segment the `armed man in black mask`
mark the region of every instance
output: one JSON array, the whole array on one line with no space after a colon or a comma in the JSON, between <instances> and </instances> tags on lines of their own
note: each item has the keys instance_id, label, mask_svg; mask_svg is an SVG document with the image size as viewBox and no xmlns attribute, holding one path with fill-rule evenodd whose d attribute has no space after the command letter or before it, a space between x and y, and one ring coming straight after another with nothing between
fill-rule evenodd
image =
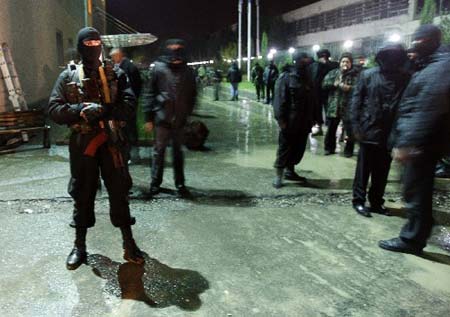
<instances>
[{"instance_id":1,"label":"armed man in black mask","mask_svg":"<svg viewBox=\"0 0 450 317\"><path fill-rule=\"evenodd\" d=\"M417 54L415 61L417 69L405 91L399 106L398 119L395 125L395 137L393 157L404 165L403 186L403 196L408 216L408 220L401 231L399 237L378 242L381 248L392 251L416 254L420 254L425 247L433 226L432 203L434 179L434 175L438 159L450 152L450 100L449 96L450 88L450 61L449 54L440 50L441 40L441 30L436 26L429 24L420 26L413 35L412 44L414 50Z\"/></svg>"},{"instance_id":2,"label":"armed man in black mask","mask_svg":"<svg viewBox=\"0 0 450 317\"><path fill-rule=\"evenodd\" d=\"M405 68L407 61L407 53L401 44L389 44L380 49L376 56L376 61L379 66L365 71L361 74L354 92L349 112L354 136L360 143L360 147L353 187L353 207L358 214L369 218L372 212L382 214L389 214L383 205L384 201L383 197L392 160L388 140L402 94L408 83L410 76ZM371 186L369 192L370 210L365 205L369 176L371 180Z\"/></svg>"},{"instance_id":3,"label":"armed man in black mask","mask_svg":"<svg viewBox=\"0 0 450 317\"><path fill-rule=\"evenodd\" d=\"M313 123L314 105L311 101L311 94L312 84L309 75L308 64L310 60L309 56L305 53L295 53L293 57L294 63L290 71L284 71L276 82L273 105L275 116L280 128L279 137L279 144L277 152L277 157L274 166L276 170L276 177L273 183L274 188L278 188L282 187L282 181L283 177L288 180L299 181L305 181L306 179L298 175L295 171L295 165L299 164L303 157L306 147L308 136Z\"/></svg>"},{"instance_id":4,"label":"armed man in black mask","mask_svg":"<svg viewBox=\"0 0 450 317\"><path fill-rule=\"evenodd\" d=\"M50 97L48 111L49 115L56 123L68 125L72 131L69 144L71 176L69 184L69 192L75 202L71 226L76 229L75 245L67 259L67 269L74 270L87 260L86 239L87 229L93 227L95 223L94 207L99 177L101 175L109 195L111 223L120 228L123 236L124 259L139 264L143 263L144 259L132 236L131 226L136 222L130 215L128 193L132 184L125 158L126 146L121 127L135 112L136 100L123 71L114 71L112 63L103 63L99 60L102 50L101 36L96 29L88 27L80 30L77 39L77 45L83 64L73 65L59 75Z\"/></svg>"},{"instance_id":5,"label":"armed man in black mask","mask_svg":"<svg viewBox=\"0 0 450 317\"><path fill-rule=\"evenodd\" d=\"M195 76L193 72L187 65L186 46L184 41L179 39L172 39L165 42L163 54L155 64L151 74L148 91L144 96L145 131L150 132L156 125L156 138L153 150L153 160L150 190L150 195L155 195L159 193L163 177L165 151L168 145L172 143L172 153L175 183L179 197L188 197L190 193L185 186L184 165L183 153L181 148L184 127L195 106L197 94Z\"/></svg>"}]
</instances>

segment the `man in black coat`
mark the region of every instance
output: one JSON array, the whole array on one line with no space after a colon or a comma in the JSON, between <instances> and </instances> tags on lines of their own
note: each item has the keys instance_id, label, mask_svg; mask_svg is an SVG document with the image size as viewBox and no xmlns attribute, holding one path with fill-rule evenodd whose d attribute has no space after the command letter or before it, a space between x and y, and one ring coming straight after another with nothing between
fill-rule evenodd
<instances>
[{"instance_id":1,"label":"man in black coat","mask_svg":"<svg viewBox=\"0 0 450 317\"><path fill-rule=\"evenodd\" d=\"M311 95L311 83L308 68L309 56L305 53L295 53L293 59L295 64L291 67L286 67L276 82L273 106L275 117L280 127L277 157L274 166L276 170L276 177L273 183L274 188L278 188L282 187L282 181L283 177L288 180L299 181L305 181L306 179L298 175L295 171L295 166L301 162L305 151L308 137L313 121L313 105L310 101Z\"/></svg>"},{"instance_id":2,"label":"man in black coat","mask_svg":"<svg viewBox=\"0 0 450 317\"><path fill-rule=\"evenodd\" d=\"M276 80L277 80L279 75L279 71L273 60L271 60L268 66L266 66L263 76L264 83L266 87L266 104L271 104L273 100L274 96L274 92Z\"/></svg>"},{"instance_id":3,"label":"man in black coat","mask_svg":"<svg viewBox=\"0 0 450 317\"><path fill-rule=\"evenodd\" d=\"M384 47L376 54L376 61L378 66L363 72L354 91L349 112L354 136L360 143L360 148L353 186L353 207L357 213L367 217L371 216L370 212L388 214L383 206L384 202L383 198L392 159L388 145L388 140L402 94L408 83L410 77L404 67L407 60L406 50L400 45L391 44ZM366 193L369 177L371 178L371 186L369 192L370 209L365 207Z\"/></svg>"},{"instance_id":4,"label":"man in black coat","mask_svg":"<svg viewBox=\"0 0 450 317\"><path fill-rule=\"evenodd\" d=\"M99 59L102 52L100 34L95 28L82 28L78 34L78 49L83 63L62 72L56 82L49 101L48 112L51 119L57 123L69 126L72 131L69 145L71 177L69 184L69 192L74 200L73 220L70 225L76 229L76 237L74 246L66 261L67 269L74 270L87 260L86 241L87 229L95 225L94 207L99 177L102 177L109 196L111 221L114 226L120 228L123 236L124 259L136 263L144 263L143 255L133 240L131 227L136 221L130 214L128 194L132 184L126 160L126 139L122 138L121 124L135 114L136 99L127 81L125 73L119 69L114 70L113 65L103 66Z\"/></svg>"},{"instance_id":5,"label":"man in black coat","mask_svg":"<svg viewBox=\"0 0 450 317\"><path fill-rule=\"evenodd\" d=\"M238 66L237 62L233 62L227 73L227 80L230 82L231 86L231 101L238 101L239 91L239 83L242 82L242 73Z\"/></svg>"},{"instance_id":6,"label":"man in black coat","mask_svg":"<svg viewBox=\"0 0 450 317\"><path fill-rule=\"evenodd\" d=\"M432 204L434 177L437 161L445 154L450 154L450 81L450 59L448 53L439 51L441 40L441 32L439 28L430 24L421 26L414 32L412 45L417 54L416 63L418 67L403 95L402 101L399 106L398 117L395 127L395 137L393 157L404 165L403 186L403 196L408 216L408 220L401 231L399 237L378 242L380 247L391 251L420 254L425 247L433 226Z\"/></svg>"},{"instance_id":7,"label":"man in black coat","mask_svg":"<svg viewBox=\"0 0 450 317\"><path fill-rule=\"evenodd\" d=\"M323 135L322 125L324 124L323 115L324 107L326 107L328 99L328 90L322 89L322 82L325 77L330 71L339 67L339 63L334 61L330 60L331 55L328 49L321 49L316 53L317 57L317 61L312 63L310 67L313 86L313 96L315 104L314 119L314 124L317 125L317 131L312 135Z\"/></svg>"},{"instance_id":8,"label":"man in black coat","mask_svg":"<svg viewBox=\"0 0 450 317\"><path fill-rule=\"evenodd\" d=\"M137 99L139 98L141 92L142 84L140 73L137 67L126 56L122 48L114 48L110 54L111 58L115 64L123 70L128 77L131 87ZM137 146L138 144L138 138L137 119L135 114L127 123L125 127L125 132L128 138L131 149L130 150L130 157L131 161L139 161L139 154Z\"/></svg>"},{"instance_id":9,"label":"man in black coat","mask_svg":"<svg viewBox=\"0 0 450 317\"><path fill-rule=\"evenodd\" d=\"M251 79L254 85L256 90L257 99L258 103L261 99L261 96L264 100L265 93L264 89L265 89L264 85L264 81L263 74L264 76L264 71L263 66L262 68L258 62L257 62L253 68L251 74Z\"/></svg>"},{"instance_id":10,"label":"man in black coat","mask_svg":"<svg viewBox=\"0 0 450 317\"><path fill-rule=\"evenodd\" d=\"M172 143L172 153L175 185L179 196L184 197L189 196L189 192L185 186L184 165L184 159L182 149L183 133L188 117L192 114L196 101L197 90L195 76L193 70L187 66L186 46L184 41L179 39L173 39L166 41L162 54L152 70L148 89L143 98L143 109L145 117L145 130L150 133L156 125L156 137L153 152L152 173L151 177L150 194L155 195L159 193L163 177L165 152L168 145Z\"/></svg>"}]
</instances>

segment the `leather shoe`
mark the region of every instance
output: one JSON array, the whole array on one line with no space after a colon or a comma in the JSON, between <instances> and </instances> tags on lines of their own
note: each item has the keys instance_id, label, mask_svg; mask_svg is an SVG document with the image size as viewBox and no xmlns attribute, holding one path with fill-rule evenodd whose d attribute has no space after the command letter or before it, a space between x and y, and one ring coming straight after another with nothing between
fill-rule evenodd
<instances>
[{"instance_id":1,"label":"leather shoe","mask_svg":"<svg viewBox=\"0 0 450 317\"><path fill-rule=\"evenodd\" d=\"M364 205L360 204L355 204L357 205L353 205L354 210L359 214L365 217L372 217L370 213Z\"/></svg>"},{"instance_id":2,"label":"leather shoe","mask_svg":"<svg viewBox=\"0 0 450 317\"><path fill-rule=\"evenodd\" d=\"M370 210L370 212L379 214L387 216L391 216L391 214L387 208L381 205L382 206L371 206L369 210Z\"/></svg>"},{"instance_id":3,"label":"leather shoe","mask_svg":"<svg viewBox=\"0 0 450 317\"><path fill-rule=\"evenodd\" d=\"M149 190L150 196L154 196L160 193L160 188L159 186L151 185L150 188L150 192Z\"/></svg>"},{"instance_id":4,"label":"leather shoe","mask_svg":"<svg viewBox=\"0 0 450 317\"><path fill-rule=\"evenodd\" d=\"M380 240L378 244L380 248L391 251L418 255L422 253L422 248L410 243L405 242L405 241L398 237L387 240Z\"/></svg>"},{"instance_id":5,"label":"leather shoe","mask_svg":"<svg viewBox=\"0 0 450 317\"><path fill-rule=\"evenodd\" d=\"M74 247L71 252L67 258L66 263L66 268L69 270L76 270L81 264L86 263L87 257L87 253L85 249L81 248Z\"/></svg>"},{"instance_id":6,"label":"leather shoe","mask_svg":"<svg viewBox=\"0 0 450 317\"><path fill-rule=\"evenodd\" d=\"M299 175L294 171L289 171L289 170L284 173L284 178L287 180L294 181L305 182L306 180L306 178Z\"/></svg>"},{"instance_id":7,"label":"leather shoe","mask_svg":"<svg viewBox=\"0 0 450 317\"><path fill-rule=\"evenodd\" d=\"M277 189L280 189L283 185L282 181L282 177L277 176L273 181L272 184L273 187Z\"/></svg>"},{"instance_id":8,"label":"leather shoe","mask_svg":"<svg viewBox=\"0 0 450 317\"><path fill-rule=\"evenodd\" d=\"M190 192L187 188L186 186L182 185L177 187L177 196L181 198L186 198L184 199L192 198L192 194Z\"/></svg>"}]
</instances>

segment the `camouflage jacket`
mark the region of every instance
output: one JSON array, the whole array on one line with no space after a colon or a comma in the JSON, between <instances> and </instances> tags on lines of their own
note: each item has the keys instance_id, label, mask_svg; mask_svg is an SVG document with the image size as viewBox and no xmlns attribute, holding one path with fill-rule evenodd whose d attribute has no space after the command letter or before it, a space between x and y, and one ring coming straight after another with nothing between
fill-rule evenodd
<instances>
[{"instance_id":1,"label":"camouflage jacket","mask_svg":"<svg viewBox=\"0 0 450 317\"><path fill-rule=\"evenodd\" d=\"M349 105L352 94L353 88L356 84L358 75L357 71L353 69L342 75L340 69L334 69L327 74L324 79L322 83L322 89L329 91L327 108L326 115L329 118L342 118L346 119L346 112ZM344 92L340 86L335 85L342 83L352 87L351 91Z\"/></svg>"}]
</instances>

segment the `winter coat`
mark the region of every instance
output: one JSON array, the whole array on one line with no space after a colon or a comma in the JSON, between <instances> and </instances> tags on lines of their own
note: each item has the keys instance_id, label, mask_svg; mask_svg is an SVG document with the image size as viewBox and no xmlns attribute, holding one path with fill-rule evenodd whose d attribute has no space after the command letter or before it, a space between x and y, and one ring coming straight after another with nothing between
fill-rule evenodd
<instances>
[{"instance_id":1,"label":"winter coat","mask_svg":"<svg viewBox=\"0 0 450 317\"><path fill-rule=\"evenodd\" d=\"M322 83L325 77L330 71L339 67L339 63L330 61L326 63L314 62L310 66L311 76L313 84L315 98L317 98L316 103L322 105L326 105L328 98L328 90L322 89Z\"/></svg>"},{"instance_id":2,"label":"winter coat","mask_svg":"<svg viewBox=\"0 0 450 317\"><path fill-rule=\"evenodd\" d=\"M140 73L137 67L127 58L123 58L121 62L119 67L126 73L129 79L131 87L137 99L138 98L139 98L141 92L142 84Z\"/></svg>"},{"instance_id":3,"label":"winter coat","mask_svg":"<svg viewBox=\"0 0 450 317\"><path fill-rule=\"evenodd\" d=\"M389 138L402 94L408 83L410 78L409 74L400 70L388 73L381 71L381 67L377 67L363 71L360 76L357 84L353 91L353 96L351 101L349 114L353 131L356 136L359 136L361 143L369 143L385 147Z\"/></svg>"},{"instance_id":4,"label":"winter coat","mask_svg":"<svg viewBox=\"0 0 450 317\"><path fill-rule=\"evenodd\" d=\"M79 123L83 121L79 114L84 106L83 103L72 103L67 92L67 84L74 82L81 85L81 82L78 70L64 70L58 78L51 93L47 111L49 116L54 122L58 124L71 126ZM101 118L107 120L128 121L135 115L136 109L136 98L128 82L127 77L123 70L119 69L115 69L117 80L117 97L114 103L104 105L105 109L104 116ZM91 102L91 100L84 100L84 102Z\"/></svg>"},{"instance_id":5,"label":"winter coat","mask_svg":"<svg viewBox=\"0 0 450 317\"><path fill-rule=\"evenodd\" d=\"M299 130L308 131L312 128L314 110L313 105L310 99L311 95L312 84L310 78L309 73L307 69L301 70L293 67L290 71L282 72L275 85L273 106L274 108L274 114L277 121L287 123L287 128Z\"/></svg>"},{"instance_id":6,"label":"winter coat","mask_svg":"<svg viewBox=\"0 0 450 317\"><path fill-rule=\"evenodd\" d=\"M230 83L240 83L242 80L242 73L240 69L236 66L231 66L228 72L227 78Z\"/></svg>"},{"instance_id":7,"label":"winter coat","mask_svg":"<svg viewBox=\"0 0 450 317\"><path fill-rule=\"evenodd\" d=\"M336 87L335 83L341 75L340 69L334 69L327 74L324 79L322 83L322 89L329 91L328 100L328 104L326 116L329 118L342 118L345 120L349 119L346 116L347 112L347 108L352 94L352 90L357 81L358 73L353 69L351 69L342 75L340 82L352 87L351 91L345 91L340 87Z\"/></svg>"},{"instance_id":8,"label":"winter coat","mask_svg":"<svg viewBox=\"0 0 450 317\"><path fill-rule=\"evenodd\" d=\"M279 71L277 67L274 65L270 65L265 68L263 76L264 84L268 86L276 85L275 84L275 83L279 75Z\"/></svg>"},{"instance_id":9,"label":"winter coat","mask_svg":"<svg viewBox=\"0 0 450 317\"><path fill-rule=\"evenodd\" d=\"M260 66L259 65L253 67L251 75L252 82L256 85L262 85L264 82L263 76L264 74L264 69Z\"/></svg>"},{"instance_id":10,"label":"winter coat","mask_svg":"<svg viewBox=\"0 0 450 317\"><path fill-rule=\"evenodd\" d=\"M437 51L432 55L422 60L419 68L412 78L404 93L399 106L397 121L395 125L395 147L400 148L404 148L413 147L428 153L432 152L438 155L450 153L450 54Z\"/></svg>"},{"instance_id":11,"label":"winter coat","mask_svg":"<svg viewBox=\"0 0 450 317\"><path fill-rule=\"evenodd\" d=\"M181 65L176 67L170 67L166 62L156 62L154 67L151 72L151 77L146 90L143 96L143 110L146 122L155 121L155 125L165 126L171 128L180 128L185 125L195 106L197 93L195 76L191 68L185 65Z\"/></svg>"}]
</instances>

